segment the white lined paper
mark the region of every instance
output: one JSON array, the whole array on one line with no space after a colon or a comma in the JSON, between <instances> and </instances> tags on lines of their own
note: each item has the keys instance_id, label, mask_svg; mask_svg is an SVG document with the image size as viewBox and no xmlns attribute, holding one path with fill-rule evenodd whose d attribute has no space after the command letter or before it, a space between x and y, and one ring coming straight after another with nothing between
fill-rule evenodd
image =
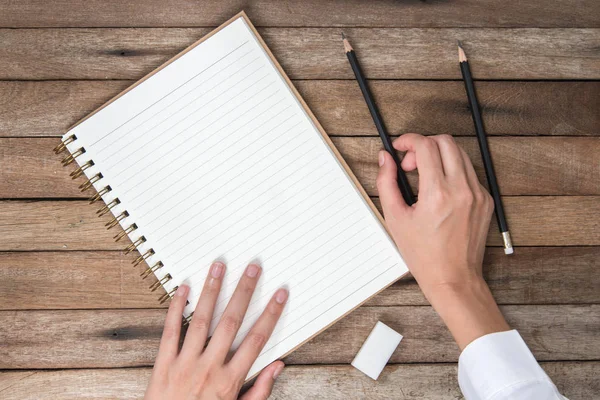
<instances>
[{"instance_id":1,"label":"white lined paper","mask_svg":"<svg viewBox=\"0 0 600 400\"><path fill-rule=\"evenodd\" d=\"M248 262L261 263L263 272L234 346L238 346L276 289L283 286L290 290L290 297L281 320L248 376L252 375L306 340L408 271L395 246L244 19L240 17L68 132L65 137L75 134L78 139L67 147L72 152L83 146L87 152L77 160L82 164L91 159L96 164L84 172L89 178L101 172L104 177L94 185L97 191L110 184L112 190L102 198L107 203L117 198L122 202L111 210L115 216L126 210L130 214L120 222L125 229L134 222L139 228L129 235L132 242L143 236L147 240L138 247L141 254L152 248L156 252L147 259L149 267L160 261L165 265L155 273L159 280L169 274L174 278L164 285L167 291L185 282L191 286L186 316L194 309L210 264L217 259L227 263L227 271L211 328L211 333Z\"/></svg>"}]
</instances>

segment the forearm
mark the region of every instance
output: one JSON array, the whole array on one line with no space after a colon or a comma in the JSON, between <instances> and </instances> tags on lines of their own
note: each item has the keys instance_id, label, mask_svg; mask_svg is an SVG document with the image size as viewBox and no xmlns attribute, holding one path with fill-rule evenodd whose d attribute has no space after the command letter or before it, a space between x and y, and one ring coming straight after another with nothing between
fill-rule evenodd
<instances>
[{"instance_id":1,"label":"forearm","mask_svg":"<svg viewBox=\"0 0 600 400\"><path fill-rule=\"evenodd\" d=\"M451 332L461 351L470 343L480 337L490 333L505 331L510 329L498 307L485 281L481 278L466 284L431 287L425 289L425 295Z\"/></svg>"}]
</instances>

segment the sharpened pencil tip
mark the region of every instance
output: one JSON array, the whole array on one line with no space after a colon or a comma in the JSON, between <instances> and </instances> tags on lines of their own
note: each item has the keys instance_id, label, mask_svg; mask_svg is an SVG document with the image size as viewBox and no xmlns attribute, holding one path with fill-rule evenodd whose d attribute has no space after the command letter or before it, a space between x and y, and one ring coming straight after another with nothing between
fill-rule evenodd
<instances>
[{"instance_id":1,"label":"sharpened pencil tip","mask_svg":"<svg viewBox=\"0 0 600 400\"><path fill-rule=\"evenodd\" d=\"M342 36L344 48L345 52L348 53L352 51L353 49L348 40L344 34L343 31L341 34Z\"/></svg>"},{"instance_id":2,"label":"sharpened pencil tip","mask_svg":"<svg viewBox=\"0 0 600 400\"><path fill-rule=\"evenodd\" d=\"M462 46L462 44L460 40L457 40L458 46L458 50L459 62L465 62L467 61L467 57Z\"/></svg>"}]
</instances>

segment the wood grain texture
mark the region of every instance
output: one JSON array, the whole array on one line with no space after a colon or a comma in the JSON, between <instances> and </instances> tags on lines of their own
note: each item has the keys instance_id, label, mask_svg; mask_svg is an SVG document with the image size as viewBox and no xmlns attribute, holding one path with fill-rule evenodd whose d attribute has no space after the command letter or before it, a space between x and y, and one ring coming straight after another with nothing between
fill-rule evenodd
<instances>
[{"instance_id":1,"label":"wood grain texture","mask_svg":"<svg viewBox=\"0 0 600 400\"><path fill-rule=\"evenodd\" d=\"M476 87L488 135L563 135L594 136L600 134L600 115L596 112L600 107L600 82L593 81L573 82L547 81L525 82L497 81L478 81ZM60 136L72 125L134 82L134 81L0 81L0 136L10 137L29 136ZM450 133L454 135L474 135L474 129L462 82L458 81L382 81L374 80L370 85L390 133L395 135L407 132L417 132L425 134ZM293 82L329 135L378 135L356 82L349 80L298 80Z\"/></svg>"},{"instance_id":2,"label":"wood grain texture","mask_svg":"<svg viewBox=\"0 0 600 400\"><path fill-rule=\"evenodd\" d=\"M573 29L472 29L448 28L432 29L410 28L353 28L345 30L358 54L367 77L373 79L460 79L456 50L456 40L461 39L467 51L474 76L479 79L600 79L600 28ZM73 79L139 79L210 31L206 28L136 28L94 29L75 28L71 29L0 29L0 79L8 80ZM351 79L353 75L341 46L339 28L259 28L260 32L287 74L294 79Z\"/></svg>"},{"instance_id":3,"label":"wood grain texture","mask_svg":"<svg viewBox=\"0 0 600 400\"><path fill-rule=\"evenodd\" d=\"M600 275L596 272L600 266L600 247L542 247L528 248L517 248L513 256L507 257L501 248L487 248L483 264L484 277L493 293L494 297L499 304L563 304L600 303ZM409 276L400 280L366 303L369 306L420 305L428 304L414 279Z\"/></svg>"},{"instance_id":4,"label":"wood grain texture","mask_svg":"<svg viewBox=\"0 0 600 400\"><path fill-rule=\"evenodd\" d=\"M139 276L143 268L133 268L131 255L113 251L85 252L14 252L0 253L0 309L91 309L114 308L155 308L160 307L158 299L165 291L150 292L149 287L155 280L151 277L144 280Z\"/></svg>"},{"instance_id":5,"label":"wood grain texture","mask_svg":"<svg viewBox=\"0 0 600 400\"><path fill-rule=\"evenodd\" d=\"M600 195L600 137L493 137L489 140L499 184L504 195ZM65 155L57 156L50 150L60 141L55 138L0 138L0 192L0 198L89 198L89 193L80 193L78 186L85 181L84 176L73 181L69 175L77 166L63 168L59 162ZM336 137L332 140L363 186L370 195L377 196L376 177L378 172L377 157L382 144L378 137ZM472 159L481 182L487 184L476 138L456 137L457 143L464 148ZM417 173L408 174L416 193Z\"/></svg>"},{"instance_id":6,"label":"wood grain texture","mask_svg":"<svg viewBox=\"0 0 600 400\"><path fill-rule=\"evenodd\" d=\"M0 326L11 326L10 330L1 330L0 369L110 368L153 365L167 310L140 310L97 310L92 313L86 310L36 311L0 311ZM458 360L459 351L449 332L430 306L405 306L401 307L361 307L286 358L287 364L346 364L351 362L378 319L404 335L403 343L391 358L391 363L424 362L454 362ZM600 328L600 305L529 305L525 306L500 306L509 324L519 331L538 360L600 360L600 344L597 339L597 333Z\"/></svg>"},{"instance_id":7,"label":"wood grain texture","mask_svg":"<svg viewBox=\"0 0 600 400\"><path fill-rule=\"evenodd\" d=\"M503 195L579 195L598 194L600 187L600 138L535 137L531 138L505 137L488 138L499 186ZM334 142L365 189L372 196L377 196L376 178L379 168L377 163L378 153L383 147L380 138L333 138ZM466 138L456 137L456 142L463 147L472 160L480 181L487 186L485 174L478 144L476 138ZM407 174L416 193L417 183L417 172Z\"/></svg>"},{"instance_id":8,"label":"wood grain texture","mask_svg":"<svg viewBox=\"0 0 600 400\"><path fill-rule=\"evenodd\" d=\"M58 309L147 308L168 307L167 303L161 306L156 299L163 293L151 293L148 287L155 279L140 279L141 268L131 268L131 256L112 251L67 252L0 252L0 310ZM506 257L501 248L487 248L484 263L484 275L498 304L600 304L600 274L596 273L600 265L600 247L544 248L526 248L519 248L514 257ZM368 306L429 305L413 278L406 277L370 300Z\"/></svg>"},{"instance_id":9,"label":"wood grain texture","mask_svg":"<svg viewBox=\"0 0 600 400\"><path fill-rule=\"evenodd\" d=\"M270 399L300 400L309 399L345 400L374 399L421 399L452 400L462 398L456 377L457 373L456 364L418 364L402 365L394 364L386 367L378 381L374 381L350 366L339 365L323 366L287 366L276 382ZM47 371L14 371L0 372L0 390L5 400L14 400L51 398L55 400L65 400L142 399L151 373L151 368L130 368L126 369L95 369ZM600 386L597 376L600 372L600 362L542 362L541 366L557 386L560 392L572 400L591 399L600 391Z\"/></svg>"},{"instance_id":10,"label":"wood grain texture","mask_svg":"<svg viewBox=\"0 0 600 400\"><path fill-rule=\"evenodd\" d=\"M457 383L457 369L455 365L442 365L438 364L422 365L415 364L411 365L388 365L378 380L374 381L350 366L329 366L325 367L309 366L292 366L285 369L274 388L272 399L290 399L294 400L307 399L339 400L378 399L421 399L454 400L463 398ZM566 363L558 362L556 363L541 363L542 367L554 382L561 393L573 400L593 398L600 390L600 385L595 377L600 371L600 363L592 362L578 362Z\"/></svg>"},{"instance_id":11,"label":"wood grain texture","mask_svg":"<svg viewBox=\"0 0 600 400\"><path fill-rule=\"evenodd\" d=\"M582 245L597 246L600 241L600 218L596 217L600 214L600 198L593 196L587 196L557 197L553 196L539 197L531 196L509 197L503 196L503 203L514 247L515 246L571 246ZM487 246L501 246L502 242L497 225L496 219L492 216L487 242ZM372 198L375 204L381 212L381 206L378 198Z\"/></svg>"},{"instance_id":12,"label":"wood grain texture","mask_svg":"<svg viewBox=\"0 0 600 400\"><path fill-rule=\"evenodd\" d=\"M118 230L107 231L104 226L112 218L108 215L99 218L94 212L102 206L91 205L82 200L71 201L0 201L0 251L69 250L121 250L128 245L126 240L116 244L112 238ZM600 196L564 196L560 197L548 196L530 196L508 197L504 196L503 200L514 246L600 246L600 222L597 217L600 213ZM502 244L495 221L493 219L488 237L488 246L498 246ZM374 202L380 208L379 200L375 197Z\"/></svg>"},{"instance_id":13,"label":"wood grain texture","mask_svg":"<svg viewBox=\"0 0 600 400\"><path fill-rule=\"evenodd\" d=\"M477 81L476 87L487 135L598 135L600 131L600 117L596 111L600 108L600 82L591 81L585 82L527 82ZM466 100L464 85L461 81L375 81L368 82L389 132L394 135L409 132L428 134L450 133L454 135L474 135L473 121ZM296 81L294 83L328 133L332 135L378 135L357 84L353 81Z\"/></svg>"},{"instance_id":14,"label":"wood grain texture","mask_svg":"<svg viewBox=\"0 0 600 400\"><path fill-rule=\"evenodd\" d=\"M449 2L439 1L434 2L381 0L374 2L351 0L282 2L277 0L261 0L248 2L243 0L226 1L210 0L199 3L192 0L179 0L164 2L159 0L111 1L94 0L85 2L63 0L50 3L42 0L13 1L1 0L0 27L120 27L217 26L244 8L256 26L304 26L429 27L600 27L597 16L600 11L598 3L592 0L578 1L576 8L569 0L554 0L545 2L542 8L536 0L519 1L507 0L499 4L492 0L462 0Z\"/></svg>"}]
</instances>

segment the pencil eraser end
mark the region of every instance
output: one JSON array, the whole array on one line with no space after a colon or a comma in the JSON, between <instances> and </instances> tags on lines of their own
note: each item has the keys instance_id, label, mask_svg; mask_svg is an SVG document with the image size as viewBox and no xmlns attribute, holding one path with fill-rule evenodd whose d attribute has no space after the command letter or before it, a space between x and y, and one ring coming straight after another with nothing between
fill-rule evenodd
<instances>
[{"instance_id":1,"label":"pencil eraser end","mask_svg":"<svg viewBox=\"0 0 600 400\"><path fill-rule=\"evenodd\" d=\"M502 234L504 249L505 254L508 255L513 254L514 250L513 249L511 237L509 232L505 230Z\"/></svg>"},{"instance_id":2,"label":"pencil eraser end","mask_svg":"<svg viewBox=\"0 0 600 400\"><path fill-rule=\"evenodd\" d=\"M396 349L403 337L403 336L383 323L378 321L352 362L351 365L359 370L374 380L377 380L380 374Z\"/></svg>"}]
</instances>

